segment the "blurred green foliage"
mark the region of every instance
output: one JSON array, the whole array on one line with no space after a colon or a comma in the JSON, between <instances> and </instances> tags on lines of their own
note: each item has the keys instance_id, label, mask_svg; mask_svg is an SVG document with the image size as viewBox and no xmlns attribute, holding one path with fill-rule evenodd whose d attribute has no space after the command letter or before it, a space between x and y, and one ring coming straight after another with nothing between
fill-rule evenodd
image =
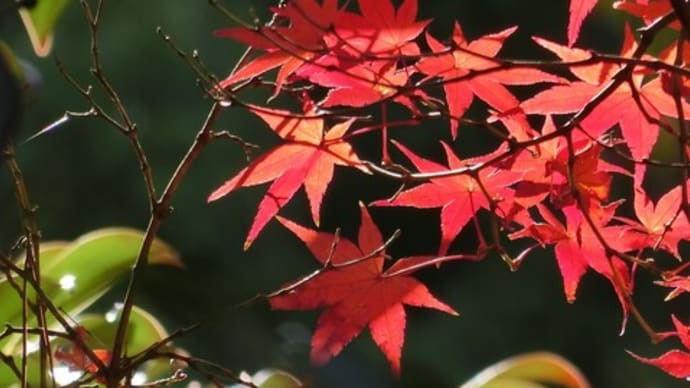
<instances>
[{"instance_id":1,"label":"blurred green foliage","mask_svg":"<svg viewBox=\"0 0 690 388\"><path fill-rule=\"evenodd\" d=\"M43 242L40 247L40 279L43 295L70 318L67 322L83 329L84 339L94 349L110 349L114 341L117 324L118 307L105 314L79 314L126 276L137 257L139 249L144 237L144 232L127 228L104 228L86 234L71 242L63 241ZM156 342L168 336L161 324L147 312L135 306L132 317L128 322L125 348L133 354L143 351ZM21 282L19 274L11 279L0 275L0 299L2 306L0 313L0 323L16 328L22 327L25 311L24 300L16 288ZM20 366L25 344L23 335L19 333L4 336L0 341L0 352L13 359L15 364ZM175 251L157 238L153 243L150 259L150 264L165 264L180 267L181 263ZM56 338L50 343L57 359L60 352L68 357L55 362L56 367L62 362L80 360L72 356L79 353L66 338ZM30 385L39 386L41 374L48 376L41 368L39 352L32 352L28 358L28 380ZM156 379L169 370L168 361L159 359L151 362L147 370L149 378ZM4 361L0 366L0 386L15 386L18 380L15 374ZM55 367L55 378L59 385L70 383L75 377L65 380L65 373L60 373ZM48 327L60 326L54 315L46 314L46 323ZM37 293L30 287L25 298L31 301L37 299ZM36 327L38 320L33 315L29 315L27 327ZM75 369L86 368L86 363L75 364L69 365ZM26 258L19 258L16 265L24 267ZM37 336L29 336L28 342L38 342Z\"/></svg>"},{"instance_id":2,"label":"blurred green foliage","mask_svg":"<svg viewBox=\"0 0 690 388\"><path fill-rule=\"evenodd\" d=\"M314 269L305 247L273 221L247 253L241 247L264 187L245 189L209 206L204 201L209 192L245 165L244 153L231 142L217 142L207 148L192 168L174 199L174 211L162 228L161 237L176 247L187 269L150 268L135 302L161 319L169 330L201 321L203 327L176 342L194 354L236 370L275 367L289 370L301 379L325 387L455 387L487 365L518 353L543 349L563 355L581 368L594 387L672 387L681 385L654 368L641 365L623 351L628 348L642 355L657 355L664 346L652 346L633 321L624 337L618 337L621 315L616 297L606 281L590 274L584 278L576 304L566 305L558 270L551 253L531 255L515 274L495 255L480 263L453 263L439 271L425 270L419 275L436 295L460 311L460 318L410 309L401 380L396 381L372 341L363 335L327 366L318 369L308 366L309 341L317 313L270 312L265 302L235 307L257 293L274 290L287 281ZM159 25L184 50L196 49L209 68L221 78L228 73L243 51L237 43L213 37L213 31L232 23L203 1L152 1L122 0L106 2L99 41L104 69L136 122L158 186L162 188L202 123L211 103L195 84L195 76L154 32ZM38 211L42 234L48 239L70 239L94 228L116 225L144 228L148 215L144 186L128 140L100 120L91 118L72 121L26 144L19 141L17 152ZM517 24L521 27L506 46L505 57L545 58L545 54L530 43L531 34L564 42L568 2L543 0L528 2L494 0L457 2L421 0L421 18L435 18L431 31L439 37L448 36L457 17L469 39ZM43 76L42 87L26 112L21 140L62 116L65 110L83 111L89 108L58 71L53 59L58 56L70 73L83 84L96 84L89 74L89 33L78 1L71 1L56 29L54 54L46 59L31 59ZM369 201L393 194L396 183L339 169L326 196L321 226L330 232L340 225L345 235L352 236L358 223L357 200ZM391 251L402 257L436 250L438 242L438 214L401 209L372 209L372 215L388 236L398 226L404 232ZM621 21L602 8L585 24L581 45L617 53ZM277 141L257 118L234 108L224 113L217 127L267 147ZM7 170L0 170L0 249L7 251L19 235L19 222ZM394 134L428 158L441 154L436 139L446 129L437 121L412 128L404 128ZM0 34L22 58L34 57L18 17L14 14L0 16ZM661 290L653 289L644 275L639 278L641 307L657 328L668 326L668 314L660 310ZM270 2L229 0L224 3L246 21L265 16ZM310 221L303 192L280 213L305 223ZM460 153L470 154L487 146L475 132L464 138L461 128ZM376 136L357 140L364 156L377 159ZM462 234L452 249L471 252L476 245L470 232ZM122 298L122 286L107 296L101 310ZM268 91L244 95L257 101L268 96Z\"/></svg>"}]
</instances>

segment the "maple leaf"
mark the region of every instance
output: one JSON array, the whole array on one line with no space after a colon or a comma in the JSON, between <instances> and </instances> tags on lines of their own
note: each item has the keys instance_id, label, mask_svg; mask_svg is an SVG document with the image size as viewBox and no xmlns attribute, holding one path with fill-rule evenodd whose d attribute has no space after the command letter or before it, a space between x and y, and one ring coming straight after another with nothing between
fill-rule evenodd
<instances>
[{"instance_id":1,"label":"maple leaf","mask_svg":"<svg viewBox=\"0 0 690 388\"><path fill-rule=\"evenodd\" d=\"M409 69L397 69L395 64L388 61L372 61L364 64L352 67L344 71L323 72L310 78L311 81L326 87L332 88L327 95L319 104L324 107L330 107L341 105L355 107L361 107L372 104L395 95L399 93L399 88L405 85L409 78ZM393 101L397 102L414 112L416 108L407 94L394 96ZM418 89L414 89L409 94L425 97L424 93Z\"/></svg>"},{"instance_id":2,"label":"maple leaf","mask_svg":"<svg viewBox=\"0 0 690 388\"><path fill-rule=\"evenodd\" d=\"M675 275L662 280L655 282L655 284L665 287L673 288L673 290L669 292L665 298L665 302L666 301L673 299L681 294L690 292L690 278L683 276Z\"/></svg>"},{"instance_id":3,"label":"maple leaf","mask_svg":"<svg viewBox=\"0 0 690 388\"><path fill-rule=\"evenodd\" d=\"M575 187L587 200L592 198L601 201L605 201L608 197L612 177L609 173L599 168L600 161L601 146L597 145L592 145L575 156L575 161L572 170L572 177ZM559 172L562 178L560 190L569 192L570 188L567 182L568 175L567 168L568 160L567 151L563 150L559 155L559 163L553 165L555 171Z\"/></svg>"},{"instance_id":4,"label":"maple leaf","mask_svg":"<svg viewBox=\"0 0 690 388\"><path fill-rule=\"evenodd\" d=\"M536 69L500 69L500 63L490 59L495 56L502 47L504 42L517 28L513 27L497 33L483 36L471 42L467 41L459 23L456 21L452 38L455 49L446 54L440 54L449 50L445 46L430 35L426 33L426 39L429 46L436 55L422 58L416 66L421 72L431 77L437 77L444 80L443 87L446 97L448 112L451 118L450 127L453 138L457 137L458 119L462 117L472 103L474 95L478 97L500 113L514 110L519 104L519 100L503 85L530 85L543 82L562 82L561 78ZM491 69L497 67L496 71L469 77L470 73L474 71Z\"/></svg>"},{"instance_id":5,"label":"maple leaf","mask_svg":"<svg viewBox=\"0 0 690 388\"><path fill-rule=\"evenodd\" d=\"M641 249L658 246L671 253L679 259L678 246L681 240L686 239L690 233L690 229L686 217L682 214L678 214L681 210L682 198L680 186L676 186L663 195L655 204L650 199L646 192L640 187L635 188L634 208L639 222L623 218L620 219L630 226L626 240L630 249Z\"/></svg>"},{"instance_id":6,"label":"maple leaf","mask_svg":"<svg viewBox=\"0 0 690 388\"><path fill-rule=\"evenodd\" d=\"M622 307L623 313L622 332L627 324L628 306L626 295L631 292L631 274L626 264L616 257L609 258L590 226L583 220L583 216L576 205L569 205L561 209L565 217L565 225L544 206L540 204L536 206L544 222L538 222L533 220L528 213L521 213L522 219L514 220L523 225L524 229L510 234L509 238L514 239L529 237L539 242L542 246L553 245L556 258L563 279L566 298L569 303L573 303L576 298L576 294L580 280L589 267L608 278L614 288ZM590 215L595 223L599 234L605 237L606 241L616 244L625 229L618 226L604 226L612 219L617 203L607 207L600 207L592 210Z\"/></svg>"},{"instance_id":7,"label":"maple leaf","mask_svg":"<svg viewBox=\"0 0 690 388\"><path fill-rule=\"evenodd\" d=\"M629 354L642 363L654 366L662 370L672 376L679 378L685 378L690 377L690 353L678 350L671 350L656 358L644 358L628 351Z\"/></svg>"},{"instance_id":8,"label":"maple leaf","mask_svg":"<svg viewBox=\"0 0 690 388\"><path fill-rule=\"evenodd\" d=\"M219 199L239 188L274 181L259 205L258 211L245 242L245 249L247 249L270 219L288 202L300 187L304 186L309 202L313 220L318 226L320 219L319 214L322 200L328 185L332 179L335 165L354 167L367 172L349 143L342 138L354 120L352 119L335 125L324 132L324 118L306 116L298 117L287 111L271 109L250 105L246 108L266 122L278 136L284 139L284 143L263 154L232 178L213 191L208 198L209 203Z\"/></svg>"},{"instance_id":9,"label":"maple leaf","mask_svg":"<svg viewBox=\"0 0 690 388\"><path fill-rule=\"evenodd\" d=\"M598 0L570 0L569 12L568 35L568 46L572 47L578 39L581 26L584 20L597 4Z\"/></svg>"},{"instance_id":10,"label":"maple leaf","mask_svg":"<svg viewBox=\"0 0 690 388\"><path fill-rule=\"evenodd\" d=\"M490 203L477 180L467 174L435 178L398 194L391 200L379 200L374 202L373 206L403 206L421 208L441 208L441 241L439 249L439 255L445 255L450 245L464 227L480 209L490 209ZM513 195L513 190L508 187L520 180L521 174L492 167L481 169L477 176L487 190L492 200L500 204L509 202ZM462 161L447 144L442 143L448 162L448 167L418 156L399 143L393 142L421 173L446 171L470 166L481 162L483 158L478 158Z\"/></svg>"},{"instance_id":11,"label":"maple leaf","mask_svg":"<svg viewBox=\"0 0 690 388\"><path fill-rule=\"evenodd\" d=\"M601 146L592 143L590 139L578 132L573 132L571 136L575 155L571 173L568 172L569 168L570 151L563 136L558 136L541 142L528 150L524 150L519 154L512 165L510 170L523 172L523 178L516 186L515 199L517 203L526 208L531 207L541 202L547 195L551 195L552 202L559 204L567 204L572 202L572 187L576 188L586 201L592 200L605 201L608 197L611 180L610 172L629 174L625 170L600 160ZM551 117L547 115L542 130L541 136L547 136L555 132L556 128ZM569 178L573 179L572 186Z\"/></svg>"},{"instance_id":12,"label":"maple leaf","mask_svg":"<svg viewBox=\"0 0 690 388\"><path fill-rule=\"evenodd\" d=\"M303 78L325 87L345 88L336 93L352 92L353 97L359 92L370 102L362 102L355 98L346 98L347 102L332 103L332 105L362 106L377 101L377 94L388 94L406 81L410 74L403 74L405 56L417 56L420 52L418 45L414 40L424 29L430 21L415 21L417 12L417 0L404 0L397 10L389 0L364 0L359 2L360 14L342 11L332 26L332 32L323 36L327 49L323 54L313 58L295 71L296 77ZM381 80L382 76L387 80L369 87L369 90L361 86L375 80ZM418 88L415 93L421 92Z\"/></svg>"},{"instance_id":13,"label":"maple leaf","mask_svg":"<svg viewBox=\"0 0 690 388\"><path fill-rule=\"evenodd\" d=\"M690 375L690 353L679 350L671 350L656 358L651 359L642 357L628 351L629 354L639 361L646 364L655 366L670 375L679 378L687 379ZM690 327L684 324L672 314L672 321L676 330L672 334L677 336L680 340L682 344L686 349L690 349Z\"/></svg>"},{"instance_id":14,"label":"maple leaf","mask_svg":"<svg viewBox=\"0 0 690 388\"><path fill-rule=\"evenodd\" d=\"M354 57L373 56L384 54L396 54L406 56L411 56L419 54L419 48L413 40L419 35L430 22L430 20L416 21L418 6L417 0L404 0L397 10L391 0L359 0L358 4L361 14L348 13L342 16L338 23L334 26L335 34L328 36L329 47L340 47Z\"/></svg>"},{"instance_id":15,"label":"maple leaf","mask_svg":"<svg viewBox=\"0 0 690 388\"><path fill-rule=\"evenodd\" d=\"M569 303L575 302L577 289L580 281L587 269L587 263L585 258L581 254L577 238L577 230L579 225L574 223L573 217L568 218L568 222L564 225L544 206L540 204L536 206L545 222L533 222L531 219L520 222L524 225L528 225L523 230L510 234L508 238L515 239L529 237L534 239L539 242L542 246L553 245L558 266L562 276L566 298Z\"/></svg>"},{"instance_id":16,"label":"maple leaf","mask_svg":"<svg viewBox=\"0 0 690 388\"><path fill-rule=\"evenodd\" d=\"M657 139L659 133L658 124L653 121L660 121L662 116L677 117L677 110L673 98L664 91L660 76L643 83L645 74L635 72L632 76L632 81L622 83L605 99L594 108L580 123L580 127L593 138L597 138L618 123L626 143L634 159L638 160L648 157ZM577 112L601 91L613 73L619 69L619 65L599 65L593 66L575 66L570 69L580 80L568 84L556 85L523 102L520 107L528 114L563 114ZM592 55L584 50L568 48L541 38L535 38L536 42L565 60L587 59ZM625 38L621 56L629 56L634 50L636 45L629 27L625 27ZM684 110L690 111L690 107L684 103ZM641 108L634 96L639 96Z\"/></svg>"},{"instance_id":17,"label":"maple leaf","mask_svg":"<svg viewBox=\"0 0 690 388\"><path fill-rule=\"evenodd\" d=\"M311 230L286 219L278 217L280 222L306 244L307 248L324 267L314 276L299 280L283 288L295 288L287 292L280 292L269 299L272 309L297 310L325 308L318 319L317 328L312 338L311 360L317 364L324 364L334 357L367 326L374 340L386 357L396 375L400 374L400 364L406 321L404 305L433 308L457 316L455 310L435 298L424 285L413 277L399 275L398 269L405 266L406 259L401 259L388 269L384 271L383 239L366 208L360 202L361 220L357 244L343 238L336 240L334 235Z\"/></svg>"},{"instance_id":18,"label":"maple leaf","mask_svg":"<svg viewBox=\"0 0 690 388\"><path fill-rule=\"evenodd\" d=\"M614 9L622 10L642 19L645 24L649 24L653 21L673 11L670 2L667 0L626 0L622 1L616 1L612 4ZM670 24L670 27L679 29L680 23L676 20Z\"/></svg>"},{"instance_id":19,"label":"maple leaf","mask_svg":"<svg viewBox=\"0 0 690 388\"><path fill-rule=\"evenodd\" d=\"M232 74L219 83L224 88L241 81L258 76L275 68L280 67L276 80L276 95L289 76L301 66L319 56L319 52L326 48L324 38L330 27L338 18L341 13L338 8L338 0L324 0L321 5L314 0L292 0L284 7L274 7L270 9L277 15L289 20L289 26L262 26L254 28L239 28L223 29L216 32L215 36L233 39L251 47L264 50L266 53L255 58L245 64Z\"/></svg>"}]
</instances>

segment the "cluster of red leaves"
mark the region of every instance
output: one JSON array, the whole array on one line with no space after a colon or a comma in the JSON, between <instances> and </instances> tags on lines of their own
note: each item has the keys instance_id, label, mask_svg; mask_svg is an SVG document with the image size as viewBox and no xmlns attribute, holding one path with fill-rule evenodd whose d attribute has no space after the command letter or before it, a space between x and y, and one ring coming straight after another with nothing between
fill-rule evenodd
<instances>
[{"instance_id":1,"label":"cluster of red leaves","mask_svg":"<svg viewBox=\"0 0 690 388\"><path fill-rule=\"evenodd\" d=\"M496 56L517 27L467 40L458 21L448 39L440 40L425 31L431 20L417 20L417 0L404 0L397 8L391 0L361 0L341 3L336 0L292 0L272 9L276 18L268 25L225 29L216 34L250 46L255 53L219 85L228 92L239 83L263 77L276 68L274 98L289 86L311 86L301 97L304 111L297 113L243 103L230 91L225 98L259 116L283 142L261 155L210 195L212 202L241 187L272 182L260 205L246 241L245 250L302 185L305 189L314 222L318 227L320 208L336 165L421 183L371 205L440 209L440 243L437 255L400 259L386 268L384 241L364 206L358 244L306 228L280 217L279 221L305 243L321 266L314 274L287 285L269 298L275 309L324 309L312 341L312 359L319 364L328 361L367 326L397 374L406 324L403 304L428 307L455 314L454 310L434 298L422 284L408 275L418 269L462 256L447 256L455 238L469 225L477 229L481 244L476 253L464 257L483 258L493 251L508 256L496 232L487 243L476 216L488 215L495 231L504 230L510 239L530 239L534 244L509 263L514 266L538 245L553 250L562 276L567 301L574 302L581 277L591 270L609 280L623 307L623 329L633 302L635 270L640 266L659 276L660 285L673 288L672 295L690 291L690 278L683 274L685 266L669 269L643 259L662 250L681 260L678 246L690 236L688 183L683 180L653 203L643 185L654 146L662 130L678 140L683 177L689 176L686 119L690 113L687 63L690 53L682 37L688 34L682 22L690 9L684 1L662 0L615 1L614 8L625 11L642 24L640 41L627 25L620 55L604 55L575 46L582 23L598 1L571 0L566 46L537 36L532 40L558 58L552 61L532 62L500 59ZM500 138L500 145L483 156L462 158L451 143L441 142L447 161L442 163L426 159L401 143L391 141L408 158L416 172L385 168L389 161L386 105L395 103L405 108L415 122L428 122L439 115L448 121L450 141L465 135L458 130L466 120ZM382 167L360 160L348 139L358 134L356 119L335 119L372 106L381 108ZM690 376L689 354L676 351L654 360L641 359L679 377ZM619 210L624 198L611 198L612 174L619 175L634 193L634 214ZM648 48L661 29L675 31L681 44L673 42L653 56ZM479 120L466 117L476 96L486 108L486 116ZM517 85L532 85L538 91L528 98L518 98L512 88ZM678 336L688 348L688 330L674 318ZM541 121L541 129L531 124Z\"/></svg>"}]
</instances>

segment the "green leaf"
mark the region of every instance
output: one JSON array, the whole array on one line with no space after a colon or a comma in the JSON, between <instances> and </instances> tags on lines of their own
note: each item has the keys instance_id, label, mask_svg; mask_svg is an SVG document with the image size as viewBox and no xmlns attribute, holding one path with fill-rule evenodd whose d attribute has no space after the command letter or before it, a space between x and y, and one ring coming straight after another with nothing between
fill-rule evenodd
<instances>
[{"instance_id":1,"label":"green leaf","mask_svg":"<svg viewBox=\"0 0 690 388\"><path fill-rule=\"evenodd\" d=\"M128 357L145 351L152 345L167 338L168 334L162 325L153 315L135 305L131 313L124 342ZM88 334L86 340L87 344L93 349L112 349L116 335L120 306L117 306L105 314L84 314L77 319L78 323ZM146 374L146 381L151 381L171 373L169 359L158 359L147 362L139 371ZM172 345L166 344L160 350L171 349ZM64 339L59 339L61 343L69 346ZM55 345L60 346L58 341Z\"/></svg>"},{"instance_id":2,"label":"green leaf","mask_svg":"<svg viewBox=\"0 0 690 388\"><path fill-rule=\"evenodd\" d=\"M277 369L268 368L257 371L252 377L244 371L240 374L239 379L248 383L240 383L229 386L229 388L243 388L249 385L255 386L259 388L301 388L305 386L301 381L291 374L285 371Z\"/></svg>"},{"instance_id":3,"label":"green leaf","mask_svg":"<svg viewBox=\"0 0 690 388\"><path fill-rule=\"evenodd\" d=\"M19 13L29 36L36 55L43 57L48 55L52 49L53 39L53 32L58 21L69 1L70 0L41 0L30 10L24 8L20 8Z\"/></svg>"},{"instance_id":4,"label":"green leaf","mask_svg":"<svg viewBox=\"0 0 690 388\"><path fill-rule=\"evenodd\" d=\"M255 375L253 379L256 385L260 388L300 388L304 386L299 380L292 375L284 371L278 370L263 370L258 372Z\"/></svg>"},{"instance_id":5,"label":"green leaf","mask_svg":"<svg viewBox=\"0 0 690 388\"><path fill-rule=\"evenodd\" d=\"M154 316L142 309L135 306L132 311L129 322L126 335L125 342L128 355L133 355L142 352L155 342L163 340L168 334L161 324ZM93 348L103 348L110 349L114 343L116 333L120 307L118 305L106 314L83 314L77 320L78 324L84 328L88 334L87 344Z\"/></svg>"},{"instance_id":6,"label":"green leaf","mask_svg":"<svg viewBox=\"0 0 690 388\"><path fill-rule=\"evenodd\" d=\"M142 309L135 306L132 310L125 338L125 348L130 356L145 351L152 345L168 337L168 333L154 316ZM78 317L76 325L84 329L86 344L93 349L111 349L116 336L119 308L115 308L105 314L85 314ZM156 359L145 363L139 371L145 373L148 382L171 373L171 368L167 359ZM39 367L39 356L37 351L28 355L29 382L32 386L40 384ZM0 386L5 387L17 382L17 379L4 364L0 364ZM55 360L56 369L54 374L59 384L69 384L66 374L67 369L60 364L59 360ZM57 338L51 341L51 346L53 350L61 348L68 349L73 346L67 339ZM15 362L20 366L21 343L16 342L13 349L6 349L7 353L14 355ZM171 345L167 344L160 350L170 349Z\"/></svg>"},{"instance_id":7,"label":"green leaf","mask_svg":"<svg viewBox=\"0 0 690 388\"><path fill-rule=\"evenodd\" d=\"M41 285L44 292L54 305L73 317L85 309L129 272L138 255L144 236L143 232L127 228L105 228L84 235L71 243L42 244L41 253ZM9 324L17 326L21 325L22 299L7 279L0 279L0 297L3 307L0 311L0 325ZM175 251L168 245L160 240L154 240L149 258L149 263L183 266ZM8 346L12 348L14 342L18 341L19 336L14 336L0 342L0 351L6 351ZM36 296L34 291L30 289L27 293L29 300L35 300ZM48 325L55 325L55 320L49 314ZM33 319L29 323L32 327L37 322ZM20 281L15 277L14 282Z\"/></svg>"},{"instance_id":8,"label":"green leaf","mask_svg":"<svg viewBox=\"0 0 690 388\"><path fill-rule=\"evenodd\" d=\"M577 368L559 355L546 352L536 352L521 355L504 360L488 367L459 388L544 388L549 384L555 384L568 388L590 388L589 384Z\"/></svg>"}]
</instances>

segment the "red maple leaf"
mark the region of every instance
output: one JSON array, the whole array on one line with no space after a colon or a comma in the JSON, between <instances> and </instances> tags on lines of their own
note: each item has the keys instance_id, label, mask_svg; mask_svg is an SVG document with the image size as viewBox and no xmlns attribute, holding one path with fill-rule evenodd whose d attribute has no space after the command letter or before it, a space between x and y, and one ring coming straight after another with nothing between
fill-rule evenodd
<instances>
[{"instance_id":1,"label":"red maple leaf","mask_svg":"<svg viewBox=\"0 0 690 388\"><path fill-rule=\"evenodd\" d=\"M677 117L677 110L673 98L664 91L660 76L644 82L645 74L637 72L631 76L632 82L623 82L605 99L594 108L581 122L579 126L593 138L597 138L618 123L625 141L633 157L638 160L648 157L657 139L659 132L657 121L661 120L662 116ZM523 102L520 107L528 114L561 114L577 112L604 88L610 77L621 66L597 64L589 66L572 66L571 71L581 80L567 84L554 86ZM582 60L590 58L592 54L585 50L568 48L541 38L535 38L535 41L564 60ZM627 26L621 56L629 56L634 50L636 45L630 30ZM642 110L635 97L638 95ZM684 109L690 110L685 103Z\"/></svg>"},{"instance_id":2,"label":"red maple leaf","mask_svg":"<svg viewBox=\"0 0 690 388\"><path fill-rule=\"evenodd\" d=\"M404 0L397 11L391 0L359 0L358 4L361 14L348 13L343 15L334 27L335 33L327 37L330 48L339 47L354 57L375 56L384 54L415 55L419 54L419 48L413 40L420 34L431 20L416 21L418 6L417 0Z\"/></svg>"},{"instance_id":3,"label":"red maple leaf","mask_svg":"<svg viewBox=\"0 0 690 388\"><path fill-rule=\"evenodd\" d=\"M323 267L315 276L309 276L283 288L291 291L281 292L269 299L273 309L296 310L325 308L318 319L317 328L312 338L311 360L317 364L324 364L337 354L368 325L374 340L388 360L395 374L399 374L406 319L404 305L433 308L457 316L455 310L436 299L421 282L409 276L401 275L400 268L407 268L406 259L401 259L388 269L384 271L384 243L380 233L365 207L360 203L362 219L357 244L343 238L334 241L335 236L306 228L278 216L279 221L305 243L307 247ZM410 258L415 263L419 263L419 258ZM416 265L415 270L425 265Z\"/></svg>"},{"instance_id":4,"label":"red maple leaf","mask_svg":"<svg viewBox=\"0 0 690 388\"><path fill-rule=\"evenodd\" d=\"M648 195L640 186L635 187L634 209L639 222L625 218L618 218L629 226L625 239L630 250L638 250L650 247L659 247L666 250L679 259L678 246L681 240L687 239L690 234L690 227L685 216L681 211L682 199L682 191L679 185L665 193L655 204L651 201Z\"/></svg>"},{"instance_id":5,"label":"red maple leaf","mask_svg":"<svg viewBox=\"0 0 690 388\"><path fill-rule=\"evenodd\" d=\"M346 102L336 97L331 105L363 106L382 98L376 94L387 93L406 82L408 76L402 68L406 66L403 62L406 56L417 56L420 51L415 39L424 29L429 21L415 21L417 12L417 0L406 0L396 9L390 0L361 0L359 4L360 13L341 11L332 26L331 31L323 36L327 48L322 55L316 56L295 71L296 76L328 88L333 87L345 89L334 91L339 94L351 92L352 97L360 91L367 100L363 102L355 98L348 98ZM383 78L383 82L374 82L374 86L362 86Z\"/></svg>"},{"instance_id":6,"label":"red maple leaf","mask_svg":"<svg viewBox=\"0 0 690 388\"><path fill-rule=\"evenodd\" d=\"M665 298L666 301L670 300L684 293L690 293L690 279L686 276L674 275L667 278L663 280L655 282L655 284L665 287L674 288L668 294Z\"/></svg>"},{"instance_id":7,"label":"red maple leaf","mask_svg":"<svg viewBox=\"0 0 690 388\"><path fill-rule=\"evenodd\" d=\"M564 288L567 301L571 303L575 301L577 289L581 278L587 270L587 263L585 258L581 254L577 238L577 230L579 225L573 223L572 217L568 218L568 222L564 225L543 205L537 205L539 213L545 222L533 222L530 218L520 223L527 226L522 230L508 235L512 239L516 239L524 237L529 237L534 239L544 246L553 245L556 258L563 280Z\"/></svg>"},{"instance_id":8,"label":"red maple leaf","mask_svg":"<svg viewBox=\"0 0 690 388\"><path fill-rule=\"evenodd\" d=\"M504 85L528 85L544 82L561 82L561 78L536 69L528 69L522 68L501 70L498 62L491 59L495 56L502 47L505 41L517 28L513 27L497 33L483 36L471 42L467 41L459 23L456 21L452 39L455 49L445 55L440 53L448 52L448 48L429 34L425 35L427 42L432 51L440 54L422 58L416 66L421 72L431 77L437 77L444 80L443 87L446 97L448 112L451 118L450 127L453 138L457 137L458 119L463 116L471 104L475 95L492 107L502 113L514 110L519 105L519 101ZM496 67L497 70L480 75L468 76L474 71L491 69Z\"/></svg>"},{"instance_id":9,"label":"red maple leaf","mask_svg":"<svg viewBox=\"0 0 690 388\"><path fill-rule=\"evenodd\" d=\"M586 200L595 199L598 201L605 201L608 197L612 176L598 165L602 164L600 157L601 145L590 145L575 156L575 160L572 171L572 178L574 181L574 185L580 194L584 196ZM567 150L563 150L559 155L558 163L554 163L552 172L557 172L561 179L558 186L558 193L570 192L567 167L568 161Z\"/></svg>"},{"instance_id":10,"label":"red maple leaf","mask_svg":"<svg viewBox=\"0 0 690 388\"><path fill-rule=\"evenodd\" d=\"M372 61L360 65L354 66L344 71L337 71L323 72L313 75L310 80L323 86L331 88L326 97L318 104L324 107L330 107L341 105L355 107L363 107L394 96L393 100L413 111L417 110L411 99L405 94L397 95L400 87L404 86L409 78L409 69L399 69L389 61ZM423 92L417 88L409 93L424 96Z\"/></svg>"},{"instance_id":11,"label":"red maple leaf","mask_svg":"<svg viewBox=\"0 0 690 388\"><path fill-rule=\"evenodd\" d=\"M445 255L450 245L465 226L480 209L490 209L490 202L477 180L467 174L431 179L427 182L398 194L391 200L380 200L373 202L374 206L403 206L419 208L441 208L441 241L439 249L439 255ZM477 176L486 189L492 200L499 204L509 202L513 195L513 190L508 187L520 180L521 174L493 167L481 169ZM466 167L482 162L482 157L462 161L447 144L442 143L448 162L448 167L418 156L402 145L395 141L396 145L415 166L421 173L437 172Z\"/></svg>"},{"instance_id":12,"label":"red maple leaf","mask_svg":"<svg viewBox=\"0 0 690 388\"><path fill-rule=\"evenodd\" d=\"M300 67L318 57L320 51L326 48L324 37L329 31L331 24L335 22L341 14L338 8L338 0L324 0L320 5L314 0L294 0L287 3L286 7L274 7L270 9L277 15L289 21L287 26L263 26L255 28L239 28L223 29L216 32L216 36L234 39L248 46L266 51L266 53L251 60L221 82L220 86L224 88L241 81L258 76L277 67L281 67L276 79L276 94L286 79Z\"/></svg>"},{"instance_id":13,"label":"red maple leaf","mask_svg":"<svg viewBox=\"0 0 690 388\"><path fill-rule=\"evenodd\" d=\"M690 377L690 353L680 350L671 350L658 357L653 359L641 357L631 352L627 352L639 361L649 365L652 365L662 370L668 374L675 377L686 379ZM690 327L684 324L672 314L672 321L676 330L671 334L677 336L680 340L682 344L686 349L690 349ZM662 337L668 337L668 334L663 334Z\"/></svg>"},{"instance_id":14,"label":"red maple leaf","mask_svg":"<svg viewBox=\"0 0 690 388\"><path fill-rule=\"evenodd\" d=\"M266 122L285 142L258 157L249 165L214 191L208 198L209 202L214 201L241 187L251 186L274 181L259 205L258 211L245 242L245 250L249 247L259 233L267 223L292 197L299 188L304 184L314 222L319 225L319 213L322 200L328 185L332 179L335 165L350 166L366 171L349 143L342 138L354 119L337 124L325 131L323 118L306 116L297 117L291 112L249 105L247 108Z\"/></svg>"},{"instance_id":15,"label":"red maple leaf","mask_svg":"<svg viewBox=\"0 0 690 388\"><path fill-rule=\"evenodd\" d=\"M627 171L617 166L606 162L599 158L603 147L592 143L590 139L578 132L573 132L571 136L575 155L571 173L569 173L569 160L571 156L564 136L558 136L544 141L519 153L510 170L523 173L523 179L516 185L515 199L516 203L526 208L531 207L541 202L547 195L551 195L551 200L554 204L561 205L572 203L572 187L576 188L585 201L595 200L600 202L607 200L610 187L611 179L610 173L615 172L629 175ZM557 130L551 117L547 116L545 120L541 135L546 136L551 135ZM569 178L573 179L573 185L569 182Z\"/></svg>"},{"instance_id":16,"label":"red maple leaf","mask_svg":"<svg viewBox=\"0 0 690 388\"><path fill-rule=\"evenodd\" d=\"M617 294L623 310L623 320L622 329L624 329L627 321L628 305L626 298L631 289L631 274L626 264L616 257L609 258L596 236L576 205L567 206L562 208L565 219L565 224L558 220L556 216L544 206L540 204L537 208L544 222L536 222L526 212L519 214L524 218L515 220L525 228L508 236L512 239L529 237L537 241L544 246L553 245L557 262L563 279L567 302L571 303L575 301L577 289L581 278L586 272L589 267L608 278ZM590 215L595 223L599 234L605 237L605 240L614 244L614 249L620 248L617 244L625 228L617 226L604 226L611 220L617 204L610 206L593 208Z\"/></svg>"},{"instance_id":17,"label":"red maple leaf","mask_svg":"<svg viewBox=\"0 0 690 388\"><path fill-rule=\"evenodd\" d=\"M645 358L630 352L627 352L640 362L657 367L672 376L684 379L690 377L690 353L679 350L671 350L656 358Z\"/></svg>"},{"instance_id":18,"label":"red maple leaf","mask_svg":"<svg viewBox=\"0 0 690 388\"><path fill-rule=\"evenodd\" d=\"M570 0L569 13L568 34L568 46L572 47L578 39L582 23L587 16L597 4L598 0Z\"/></svg>"}]
</instances>

